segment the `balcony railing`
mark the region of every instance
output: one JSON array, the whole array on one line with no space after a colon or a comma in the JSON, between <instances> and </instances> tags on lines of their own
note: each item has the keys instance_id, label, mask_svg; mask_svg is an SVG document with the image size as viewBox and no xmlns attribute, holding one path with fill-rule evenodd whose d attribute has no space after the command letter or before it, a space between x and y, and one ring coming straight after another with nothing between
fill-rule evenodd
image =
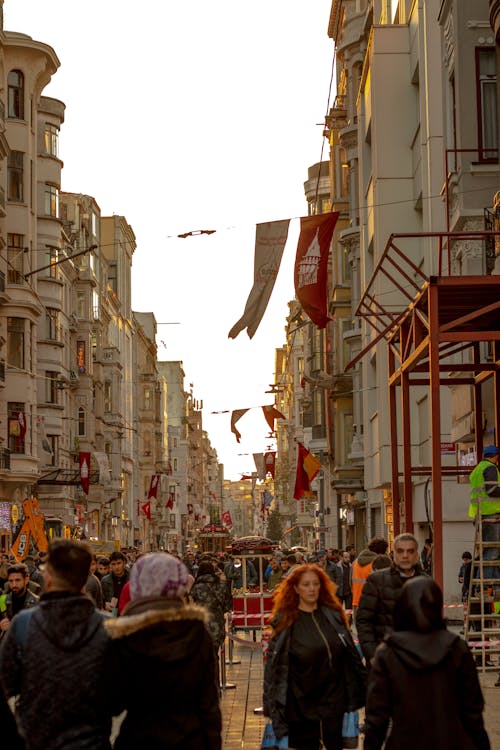
<instances>
[{"instance_id":1,"label":"balcony railing","mask_svg":"<svg viewBox=\"0 0 500 750\"><path fill-rule=\"evenodd\" d=\"M5 448L0 448L0 470L10 470L11 466L10 461L10 450Z\"/></svg>"}]
</instances>

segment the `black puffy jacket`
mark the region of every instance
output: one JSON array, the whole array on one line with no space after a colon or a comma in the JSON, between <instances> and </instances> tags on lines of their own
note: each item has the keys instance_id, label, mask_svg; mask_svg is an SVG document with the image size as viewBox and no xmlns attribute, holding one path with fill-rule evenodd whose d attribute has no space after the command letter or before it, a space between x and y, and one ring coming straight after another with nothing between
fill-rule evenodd
<instances>
[{"instance_id":1,"label":"black puffy jacket","mask_svg":"<svg viewBox=\"0 0 500 750\"><path fill-rule=\"evenodd\" d=\"M290 627L278 633L270 640L264 674L264 689L263 702L264 714L271 719L274 732L277 738L282 738L288 734L288 727L286 717L286 707L288 687L289 656L292 628ZM321 611L326 617L329 623L334 627L346 649L344 678L347 700L346 711L353 711L365 705L366 685L366 672L351 635L338 612L326 607L321 607Z\"/></svg>"},{"instance_id":2,"label":"black puffy jacket","mask_svg":"<svg viewBox=\"0 0 500 750\"><path fill-rule=\"evenodd\" d=\"M368 663L373 658L378 644L382 642L385 635L393 630L393 617L395 604L400 595L403 586L407 579L401 576L398 569L393 564L391 567L376 571L369 575L363 588L355 619L359 641L364 655ZM418 563L415 568L415 575L426 575Z\"/></svg>"}]
</instances>

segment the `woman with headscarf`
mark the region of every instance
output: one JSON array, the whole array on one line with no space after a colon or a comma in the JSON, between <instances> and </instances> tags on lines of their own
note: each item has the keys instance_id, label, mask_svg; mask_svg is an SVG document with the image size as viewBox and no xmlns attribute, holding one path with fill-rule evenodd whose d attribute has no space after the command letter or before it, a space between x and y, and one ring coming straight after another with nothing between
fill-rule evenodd
<instances>
[{"instance_id":1,"label":"woman with headscarf","mask_svg":"<svg viewBox=\"0 0 500 750\"><path fill-rule=\"evenodd\" d=\"M130 601L119 618L107 620L105 625L112 638L113 669L116 687L116 712L127 711L114 750L135 750L142 748L153 750L221 750L221 719L213 642L207 629L208 613L204 608L184 601L188 585L188 571L182 561L164 552L145 554L133 566L130 576Z\"/></svg>"},{"instance_id":2,"label":"woman with headscarf","mask_svg":"<svg viewBox=\"0 0 500 750\"><path fill-rule=\"evenodd\" d=\"M394 610L394 630L377 649L369 678L366 709L364 750L388 750L434 748L442 750L489 750L490 745L483 721L484 702L475 664L467 645L459 636L448 631L442 614L443 600L441 589L430 577L417 577L406 582Z\"/></svg>"},{"instance_id":3,"label":"woman with headscarf","mask_svg":"<svg viewBox=\"0 0 500 750\"><path fill-rule=\"evenodd\" d=\"M298 750L318 750L322 746L328 750L341 750L343 717L346 711L354 711L364 705L365 693L365 671L347 625L347 617L335 593L335 588L326 572L315 564L302 564L291 572L280 584L275 595L271 621L272 632L264 675L264 714L271 719L275 736L280 739L288 735L289 747Z\"/></svg>"}]
</instances>

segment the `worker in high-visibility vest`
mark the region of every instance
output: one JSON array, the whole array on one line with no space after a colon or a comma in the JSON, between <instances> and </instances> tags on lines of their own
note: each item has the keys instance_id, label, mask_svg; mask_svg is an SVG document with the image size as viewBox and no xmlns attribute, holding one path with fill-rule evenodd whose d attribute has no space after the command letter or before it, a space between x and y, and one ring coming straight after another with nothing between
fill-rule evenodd
<instances>
[{"instance_id":1,"label":"worker in high-visibility vest","mask_svg":"<svg viewBox=\"0 0 500 750\"><path fill-rule=\"evenodd\" d=\"M478 502L481 506L481 515L483 519L482 528L482 542L500 542L500 473L498 465L500 451L498 447L494 445L485 446L482 459L473 470L469 477L471 493L471 500L469 508L469 518L476 518L478 511ZM484 578L500 578L500 561L498 565L484 566L483 571ZM500 547L483 549L483 560L500 560ZM500 590L500 582L494 585L494 590Z\"/></svg>"},{"instance_id":2,"label":"worker in high-visibility vest","mask_svg":"<svg viewBox=\"0 0 500 750\"><path fill-rule=\"evenodd\" d=\"M354 562L352 568L352 599L354 614L359 603L363 587L368 577L372 571L373 561L380 555L385 555L388 547L388 543L383 537L373 537L370 541L367 548L362 550Z\"/></svg>"}]
</instances>

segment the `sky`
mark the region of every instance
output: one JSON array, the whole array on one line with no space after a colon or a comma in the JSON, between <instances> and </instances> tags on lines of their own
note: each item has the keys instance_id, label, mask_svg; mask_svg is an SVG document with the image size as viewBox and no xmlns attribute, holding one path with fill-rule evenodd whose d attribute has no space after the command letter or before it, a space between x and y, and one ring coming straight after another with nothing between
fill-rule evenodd
<instances>
[{"instance_id":1,"label":"sky","mask_svg":"<svg viewBox=\"0 0 500 750\"><path fill-rule=\"evenodd\" d=\"M274 381L275 349L284 345L288 301L294 298L293 269L301 215L308 213L304 190L308 167L328 157L328 145L321 134L328 106L334 47L327 34L331 0L210 0L141 0L89 0L80 4L68 0L4 0L4 30L24 33L53 47L62 65L43 93L66 103L65 120L60 132L59 153L64 163L61 190L94 196L103 215L122 214L134 230L137 242L132 269L132 303L134 311L153 312L158 323L158 360L182 360L186 376L185 385L203 405L203 425L225 468L225 478L236 480L256 469L252 455L275 447L260 407L275 402L268 388ZM244 330L235 340L228 339L228 331L241 316L252 285L256 223L292 218L278 279L264 318L251 341ZM251 408L237 425L243 436L239 445L230 430L230 410ZM177 234L205 229L215 230L215 234L178 238Z\"/></svg>"}]
</instances>

